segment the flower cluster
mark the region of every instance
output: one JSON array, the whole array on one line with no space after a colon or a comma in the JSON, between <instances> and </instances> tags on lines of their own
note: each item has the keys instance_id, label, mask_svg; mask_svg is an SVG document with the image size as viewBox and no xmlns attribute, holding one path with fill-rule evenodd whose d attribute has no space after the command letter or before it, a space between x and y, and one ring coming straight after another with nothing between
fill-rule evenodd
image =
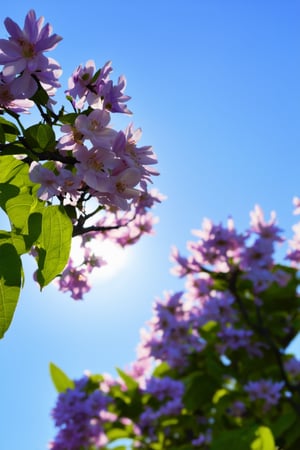
<instances>
[{"instance_id":1,"label":"flower cluster","mask_svg":"<svg viewBox=\"0 0 300 450\"><path fill-rule=\"evenodd\" d=\"M27 176L27 204L32 203L28 214L41 214L41 207L58 206L72 223L72 237L87 235L88 240L97 239L108 239L123 247L137 242L143 234L152 234L156 220L149 211L163 197L154 190L148 190L153 178L159 173L152 167L158 162L151 145L138 145L143 132L131 123L123 130L115 129L111 124L111 116L116 113L132 115L126 104L131 98L125 93L126 79L121 75L115 83L112 79L112 62L108 62L98 70L94 61L90 60L84 65L79 65L70 77L65 92L67 100L72 109L69 113L64 105L56 112L54 95L60 85L58 80L62 72L59 63L45 55L48 51L53 50L62 38L53 32L50 24L44 24L44 17L37 18L33 9L26 16L23 29L9 17L4 22L9 35L8 39L0 39L0 63L3 67L0 73L0 115L7 115L13 118L14 123L0 117L0 126L3 137L0 144L1 155L6 157L7 170L14 165L11 155L24 163L23 169ZM71 293L72 299L81 299L90 289L89 275L94 268L103 266L106 262L93 251L85 247L86 239L83 238L83 260L79 267L71 258L66 265L65 257L61 259L61 266L57 272L55 266L50 272L59 276L57 283L61 291ZM40 266L44 269L45 255L39 260L40 248L44 240L39 234L41 225L35 231L32 227L32 238L24 238L33 245L25 250L34 254ZM27 113L35 104L41 116L41 121L27 128L21 123L20 114ZM41 273L34 276L42 288L46 277ZM22 228L9 217L16 229L27 232L26 225ZM20 192L23 181L16 181L16 192ZM41 251L47 253L47 249L43 247ZM55 260L50 256L47 261ZM8 177L0 182L7 182Z\"/></svg>"},{"instance_id":2,"label":"flower cluster","mask_svg":"<svg viewBox=\"0 0 300 450\"><path fill-rule=\"evenodd\" d=\"M40 85L47 91L48 95L54 95L56 88L60 86L58 80L62 72L59 64L53 59L45 56L44 52L54 49L58 43L62 38L56 34L52 34L52 27L48 24L43 26L44 20L43 16L37 19L35 13L32 9L26 16L23 30L11 18L6 18L4 24L10 36L9 39L0 39L0 64L4 65L1 72L0 99L0 107L18 112L23 112L34 103L28 100L34 95Z\"/></svg>"},{"instance_id":3,"label":"flower cluster","mask_svg":"<svg viewBox=\"0 0 300 450\"><path fill-rule=\"evenodd\" d=\"M62 135L59 139L56 147L59 155L68 157L66 163L56 160L54 169L51 170L37 162L31 163L30 174L31 180L41 185L37 195L43 200L48 200L55 196L64 196L65 202L77 206L84 196L90 193L99 204L124 210L128 209L130 202L137 201L142 194L147 196L147 183L151 181L151 177L158 174L151 166L158 162L151 146L138 147L137 143L141 137L141 129L135 129L131 123L124 131L118 131L110 127L111 113L120 113L131 114L124 102L131 99L123 93L126 84L124 77L119 78L118 84L114 85L108 76L112 70L110 61L98 73L93 62L89 61L84 68L80 66L69 80L69 88L66 92L76 112L71 123L63 124L61 128ZM69 161L70 157L74 158L74 163L70 168Z\"/></svg>"},{"instance_id":4,"label":"flower cluster","mask_svg":"<svg viewBox=\"0 0 300 450\"><path fill-rule=\"evenodd\" d=\"M296 425L300 410L300 362L288 352L287 348L299 330L300 309L299 305L297 269L275 263L276 245L284 242L281 231L277 226L274 212L269 222L265 222L262 209L257 206L251 213L250 228L243 234L237 233L231 218L225 227L205 220L203 229L193 232L200 240L188 243L189 257L182 256L177 249L173 249L171 258L175 263L174 273L186 279L185 292L165 293L165 299L154 302L152 318L141 331L141 339L137 349L137 358L124 372L120 371L121 379L107 378L107 382L99 384L99 388L114 399L108 410L115 414L123 435L133 445L129 448L197 449L210 450L212 443L217 448L230 448L237 440L241 442L241 448L250 448L259 433L266 432L275 449L275 435L287 450L295 448L300 444L300 435ZM109 442L118 445L117 430L111 423L106 430ZM279 423L285 423L279 435L276 427ZM130 428L120 425L122 420L131 424ZM100 445L96 448L108 448Z\"/></svg>"},{"instance_id":5,"label":"flower cluster","mask_svg":"<svg viewBox=\"0 0 300 450\"><path fill-rule=\"evenodd\" d=\"M101 449L107 442L107 438L104 432L104 423L114 420L107 414L107 408L112 399L99 390L95 390L88 395L89 380L86 376L75 382L74 389L69 389L65 392L61 393L58 399L56 407L52 413L56 426L61 427L61 431L56 438L55 442L50 443L49 448L53 450L77 450L81 446L94 445Z\"/></svg>"}]
</instances>

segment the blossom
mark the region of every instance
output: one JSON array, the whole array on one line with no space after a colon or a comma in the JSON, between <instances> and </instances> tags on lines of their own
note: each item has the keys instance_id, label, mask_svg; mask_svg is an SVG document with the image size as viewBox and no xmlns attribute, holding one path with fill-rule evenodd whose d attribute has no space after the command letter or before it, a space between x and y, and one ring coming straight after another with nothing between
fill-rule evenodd
<instances>
[{"instance_id":1,"label":"blossom","mask_svg":"<svg viewBox=\"0 0 300 450\"><path fill-rule=\"evenodd\" d=\"M282 233L282 230L276 226L276 214L273 210L271 213L271 217L269 222L265 222L263 212L260 206L255 205L254 210L250 212L250 216L251 220L250 224L251 226L251 230L258 234L263 238L268 239L275 241L282 242L283 238L279 235Z\"/></svg>"},{"instance_id":2,"label":"blossom","mask_svg":"<svg viewBox=\"0 0 300 450\"><path fill-rule=\"evenodd\" d=\"M88 279L88 272L86 268L78 268L74 266L72 258L70 258L66 267L62 273L56 281L55 281L60 291L65 292L71 292L71 297L75 300L80 300L84 297L82 296L91 290L91 286Z\"/></svg>"},{"instance_id":3,"label":"blossom","mask_svg":"<svg viewBox=\"0 0 300 450\"><path fill-rule=\"evenodd\" d=\"M59 394L56 405L52 412L52 416L56 426L60 429L54 441L50 443L50 449L55 450L76 450L87 444L96 446L102 448L108 441L103 426L106 422L110 422L111 418L107 413L107 407L111 400L109 396L99 390L95 390L88 395L86 390L89 380L86 376L76 381L74 389L69 389Z\"/></svg>"},{"instance_id":4,"label":"blossom","mask_svg":"<svg viewBox=\"0 0 300 450\"><path fill-rule=\"evenodd\" d=\"M62 38L56 34L52 34L52 28L48 23L43 27L44 20L43 16L36 20L36 13L31 9L26 16L23 31L11 18L6 18L4 22L7 30L10 35L9 39L0 39L0 64L4 64L3 71L3 76L8 77L20 75L14 82L13 88L16 96L31 97L38 88L36 81L31 75L33 75L44 84L58 87L57 76L60 72L58 63L52 59L47 58L43 53L55 48L57 44Z\"/></svg>"},{"instance_id":5,"label":"blossom","mask_svg":"<svg viewBox=\"0 0 300 450\"><path fill-rule=\"evenodd\" d=\"M30 108L34 106L34 102L28 99L24 99L20 98L18 100L12 91L12 83L9 82L9 79L3 77L1 71L0 78L0 109L6 109L12 111L16 113L28 113Z\"/></svg>"},{"instance_id":6,"label":"blossom","mask_svg":"<svg viewBox=\"0 0 300 450\"><path fill-rule=\"evenodd\" d=\"M281 396L281 391L284 385L284 382L274 382L271 380L260 379L262 380L250 381L244 386L244 390L248 393L250 401L254 401L261 400L263 401L263 406L264 412L268 410L273 406L277 404Z\"/></svg>"},{"instance_id":7,"label":"blossom","mask_svg":"<svg viewBox=\"0 0 300 450\"><path fill-rule=\"evenodd\" d=\"M120 76L118 79L118 84L116 85L113 84L112 80L108 80L105 84L101 78L98 79L96 85L99 85L98 92L99 96L103 99L103 107L113 112L117 112L121 113L132 114L132 113L127 107L126 102L130 100L130 96L123 94L126 87L126 80L125 76ZM94 103L90 103L91 107L94 107Z\"/></svg>"},{"instance_id":8,"label":"blossom","mask_svg":"<svg viewBox=\"0 0 300 450\"><path fill-rule=\"evenodd\" d=\"M108 111L96 109L92 111L89 115L82 114L78 115L75 121L74 125L76 129L80 133L81 133L84 139L89 139L94 146L104 149L111 150L113 142L117 134L117 131L111 128L107 127L110 121L110 115Z\"/></svg>"},{"instance_id":9,"label":"blossom","mask_svg":"<svg viewBox=\"0 0 300 450\"><path fill-rule=\"evenodd\" d=\"M38 197L42 200L47 201L52 197L59 194L60 191L61 181L60 177L56 175L53 171L48 169L37 162L33 161L30 166L29 173L30 178L32 181L41 185L37 192Z\"/></svg>"}]
</instances>

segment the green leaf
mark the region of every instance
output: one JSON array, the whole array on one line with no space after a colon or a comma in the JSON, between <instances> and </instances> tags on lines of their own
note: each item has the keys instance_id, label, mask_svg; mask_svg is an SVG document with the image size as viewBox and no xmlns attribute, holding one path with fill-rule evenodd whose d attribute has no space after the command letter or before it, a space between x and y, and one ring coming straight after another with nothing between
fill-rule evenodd
<instances>
[{"instance_id":1,"label":"green leaf","mask_svg":"<svg viewBox=\"0 0 300 450\"><path fill-rule=\"evenodd\" d=\"M7 200L5 207L6 211L11 223L17 229L22 230L27 223L31 207L34 200L30 194L26 193L22 193L15 197Z\"/></svg>"},{"instance_id":2,"label":"green leaf","mask_svg":"<svg viewBox=\"0 0 300 450\"><path fill-rule=\"evenodd\" d=\"M55 364L51 362L49 365L50 372L51 378L56 389L59 393L64 392L68 389L74 389L75 385L73 380L72 380L57 366Z\"/></svg>"},{"instance_id":3,"label":"green leaf","mask_svg":"<svg viewBox=\"0 0 300 450\"><path fill-rule=\"evenodd\" d=\"M213 439L211 445L210 450L228 450L226 449L235 450L246 450L250 449L250 446L253 441L255 430L252 426L250 427L241 429L229 430L223 431L220 435Z\"/></svg>"},{"instance_id":4,"label":"green leaf","mask_svg":"<svg viewBox=\"0 0 300 450\"><path fill-rule=\"evenodd\" d=\"M52 129L52 127L47 124L36 124L26 129L24 133L26 139L28 144L37 151L42 151L51 147L55 144L55 134Z\"/></svg>"},{"instance_id":5,"label":"green leaf","mask_svg":"<svg viewBox=\"0 0 300 450\"><path fill-rule=\"evenodd\" d=\"M130 431L123 428L114 428L106 432L109 441L112 441L123 438L126 438L130 436Z\"/></svg>"},{"instance_id":6,"label":"green leaf","mask_svg":"<svg viewBox=\"0 0 300 450\"><path fill-rule=\"evenodd\" d=\"M39 239L38 252L38 264L37 279L41 288L48 284L58 275L59 275L66 265L69 259L71 244L73 227L70 219L65 212L62 206L53 205L44 208L42 220L42 231Z\"/></svg>"},{"instance_id":7,"label":"green leaf","mask_svg":"<svg viewBox=\"0 0 300 450\"><path fill-rule=\"evenodd\" d=\"M16 138L20 133L17 127L14 123L7 120L0 116L1 141L1 143L9 142L13 142L17 139ZM3 142L2 137L3 135L4 140Z\"/></svg>"},{"instance_id":8,"label":"green leaf","mask_svg":"<svg viewBox=\"0 0 300 450\"><path fill-rule=\"evenodd\" d=\"M9 155L4 155L6 156L1 156L0 161L0 183L4 183L9 182L13 178L22 170L24 170L24 166L27 166L27 173L28 171L28 166L23 162Z\"/></svg>"},{"instance_id":9,"label":"green leaf","mask_svg":"<svg viewBox=\"0 0 300 450\"><path fill-rule=\"evenodd\" d=\"M22 282L22 266L20 257L16 249L12 244L7 242L7 238L1 239L2 243L0 245L0 338L2 338L4 334L9 327L13 317L18 300Z\"/></svg>"},{"instance_id":10,"label":"green leaf","mask_svg":"<svg viewBox=\"0 0 300 450\"><path fill-rule=\"evenodd\" d=\"M57 276L64 268L69 258L73 228L70 220L61 206L49 206L44 209L42 217L42 232L39 240L42 258L39 261L39 266L38 277L41 287L45 286Z\"/></svg>"},{"instance_id":11,"label":"green leaf","mask_svg":"<svg viewBox=\"0 0 300 450\"><path fill-rule=\"evenodd\" d=\"M167 362L162 362L156 367L153 373L153 376L156 377L161 378L167 375L170 371L171 370L170 367Z\"/></svg>"},{"instance_id":12,"label":"green leaf","mask_svg":"<svg viewBox=\"0 0 300 450\"><path fill-rule=\"evenodd\" d=\"M5 144L5 135L3 127L2 127L0 123L0 142L1 144Z\"/></svg>"},{"instance_id":13,"label":"green leaf","mask_svg":"<svg viewBox=\"0 0 300 450\"><path fill-rule=\"evenodd\" d=\"M251 450L276 450L275 442L271 431L268 427L264 426L260 426L256 431L255 435L256 439L252 442L251 446Z\"/></svg>"},{"instance_id":14,"label":"green leaf","mask_svg":"<svg viewBox=\"0 0 300 450\"><path fill-rule=\"evenodd\" d=\"M138 382L133 378L120 369L118 368L116 369L119 375L125 383L129 391L137 389L139 385L138 386Z\"/></svg>"},{"instance_id":15,"label":"green leaf","mask_svg":"<svg viewBox=\"0 0 300 450\"><path fill-rule=\"evenodd\" d=\"M185 393L183 399L184 404L188 409L192 410L196 410L200 407L207 402L211 402L215 392L218 387L213 379L209 379L206 374L199 372L195 372L191 374L184 380L186 387Z\"/></svg>"},{"instance_id":16,"label":"green leaf","mask_svg":"<svg viewBox=\"0 0 300 450\"><path fill-rule=\"evenodd\" d=\"M228 394L228 390L223 388L219 389L215 392L215 393L212 400L213 404L217 404L221 398Z\"/></svg>"},{"instance_id":17,"label":"green leaf","mask_svg":"<svg viewBox=\"0 0 300 450\"><path fill-rule=\"evenodd\" d=\"M49 101L49 97L45 89L42 88L40 84L39 87L39 88L31 98L34 102L34 103L45 106L48 102Z\"/></svg>"}]
</instances>

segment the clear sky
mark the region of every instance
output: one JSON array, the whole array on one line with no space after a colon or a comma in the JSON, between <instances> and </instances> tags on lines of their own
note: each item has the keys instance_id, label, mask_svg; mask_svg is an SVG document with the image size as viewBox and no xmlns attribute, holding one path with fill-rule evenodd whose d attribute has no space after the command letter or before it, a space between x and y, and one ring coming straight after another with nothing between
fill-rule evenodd
<instances>
[{"instance_id":1,"label":"clear sky","mask_svg":"<svg viewBox=\"0 0 300 450\"><path fill-rule=\"evenodd\" d=\"M219 222L232 215L240 231L248 226L250 209L258 202L269 216L271 210L277 210L280 225L291 235L291 227L296 219L292 214L292 197L300 194L300 58L300 31L299 27L300 3L296 0L251 0L184 0L125 0L80 2L65 0L47 2L23 0L19 2L7 1L1 4L1 22L8 16L22 24L28 10L34 8L38 16L42 15L64 39L51 55L61 63L64 73L62 78L61 101L68 77L77 65L93 58L99 68L108 60L113 60L114 77L124 73L128 81L127 94L133 96L129 106L134 113L133 123L143 129L143 144L152 144L158 156L161 175L155 185L169 198L156 209L160 220L156 228L156 236L145 238L126 254L126 263L110 278L99 279L84 302L75 302L51 285L40 294L32 279L32 262L26 257L26 281L12 326L0 343L1 378L0 389L0 448L4 450L44 450L54 433L50 415L56 396L49 377L48 365L51 360L73 377L79 377L86 368L95 373L112 372L116 366L125 367L134 357L140 328L150 316L152 301L165 290L182 288L181 283L170 275L169 252L174 243L184 251L186 241L191 237L190 230L199 227L205 216ZM1 37L7 36L5 29L0 25Z\"/></svg>"}]
</instances>

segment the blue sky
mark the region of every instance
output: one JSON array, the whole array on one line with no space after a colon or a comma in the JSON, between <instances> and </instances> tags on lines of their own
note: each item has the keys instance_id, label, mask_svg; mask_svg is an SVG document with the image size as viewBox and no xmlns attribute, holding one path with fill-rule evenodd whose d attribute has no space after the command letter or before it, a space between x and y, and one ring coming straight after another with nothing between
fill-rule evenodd
<instances>
[{"instance_id":1,"label":"blue sky","mask_svg":"<svg viewBox=\"0 0 300 450\"><path fill-rule=\"evenodd\" d=\"M155 237L147 237L127 252L127 264L112 278L98 281L84 302L75 302L51 285L41 293L31 279L33 263L25 257L26 281L12 326L0 344L1 375L0 392L1 403L0 418L1 448L8 450L24 449L43 450L53 435L53 427L49 415L55 401L55 392L48 373L48 365L51 360L73 377L79 377L86 368L94 372L113 372L116 366L123 367L133 359L140 328L150 316L152 301L167 289L175 290L183 286L170 275L169 248L175 244L183 251L191 229L198 228L205 216L219 222L232 215L239 229L243 230L249 224L249 211L258 202L268 215L274 208L278 213L279 223L291 237L291 226L297 220L292 214L292 197L300 194L299 170L300 128L300 38L299 23L300 5L298 1L254 0L250 2L228 0L142 1L133 0L108 2L92 0L85 4L64 0L47 2L23 0L17 8L15 2L5 2L1 7L1 23L7 15L22 24L27 10L34 8L38 16L43 15L64 38L52 55L64 69L60 101L64 101L63 92L69 75L78 64L94 59L99 68L108 60L113 60L114 75L125 74L128 81L127 94L133 96L130 105L135 125L143 128L143 144L152 144L158 156L161 175L155 184L168 198L156 211L160 218ZM0 33L6 37L6 32L1 24Z\"/></svg>"}]
</instances>

